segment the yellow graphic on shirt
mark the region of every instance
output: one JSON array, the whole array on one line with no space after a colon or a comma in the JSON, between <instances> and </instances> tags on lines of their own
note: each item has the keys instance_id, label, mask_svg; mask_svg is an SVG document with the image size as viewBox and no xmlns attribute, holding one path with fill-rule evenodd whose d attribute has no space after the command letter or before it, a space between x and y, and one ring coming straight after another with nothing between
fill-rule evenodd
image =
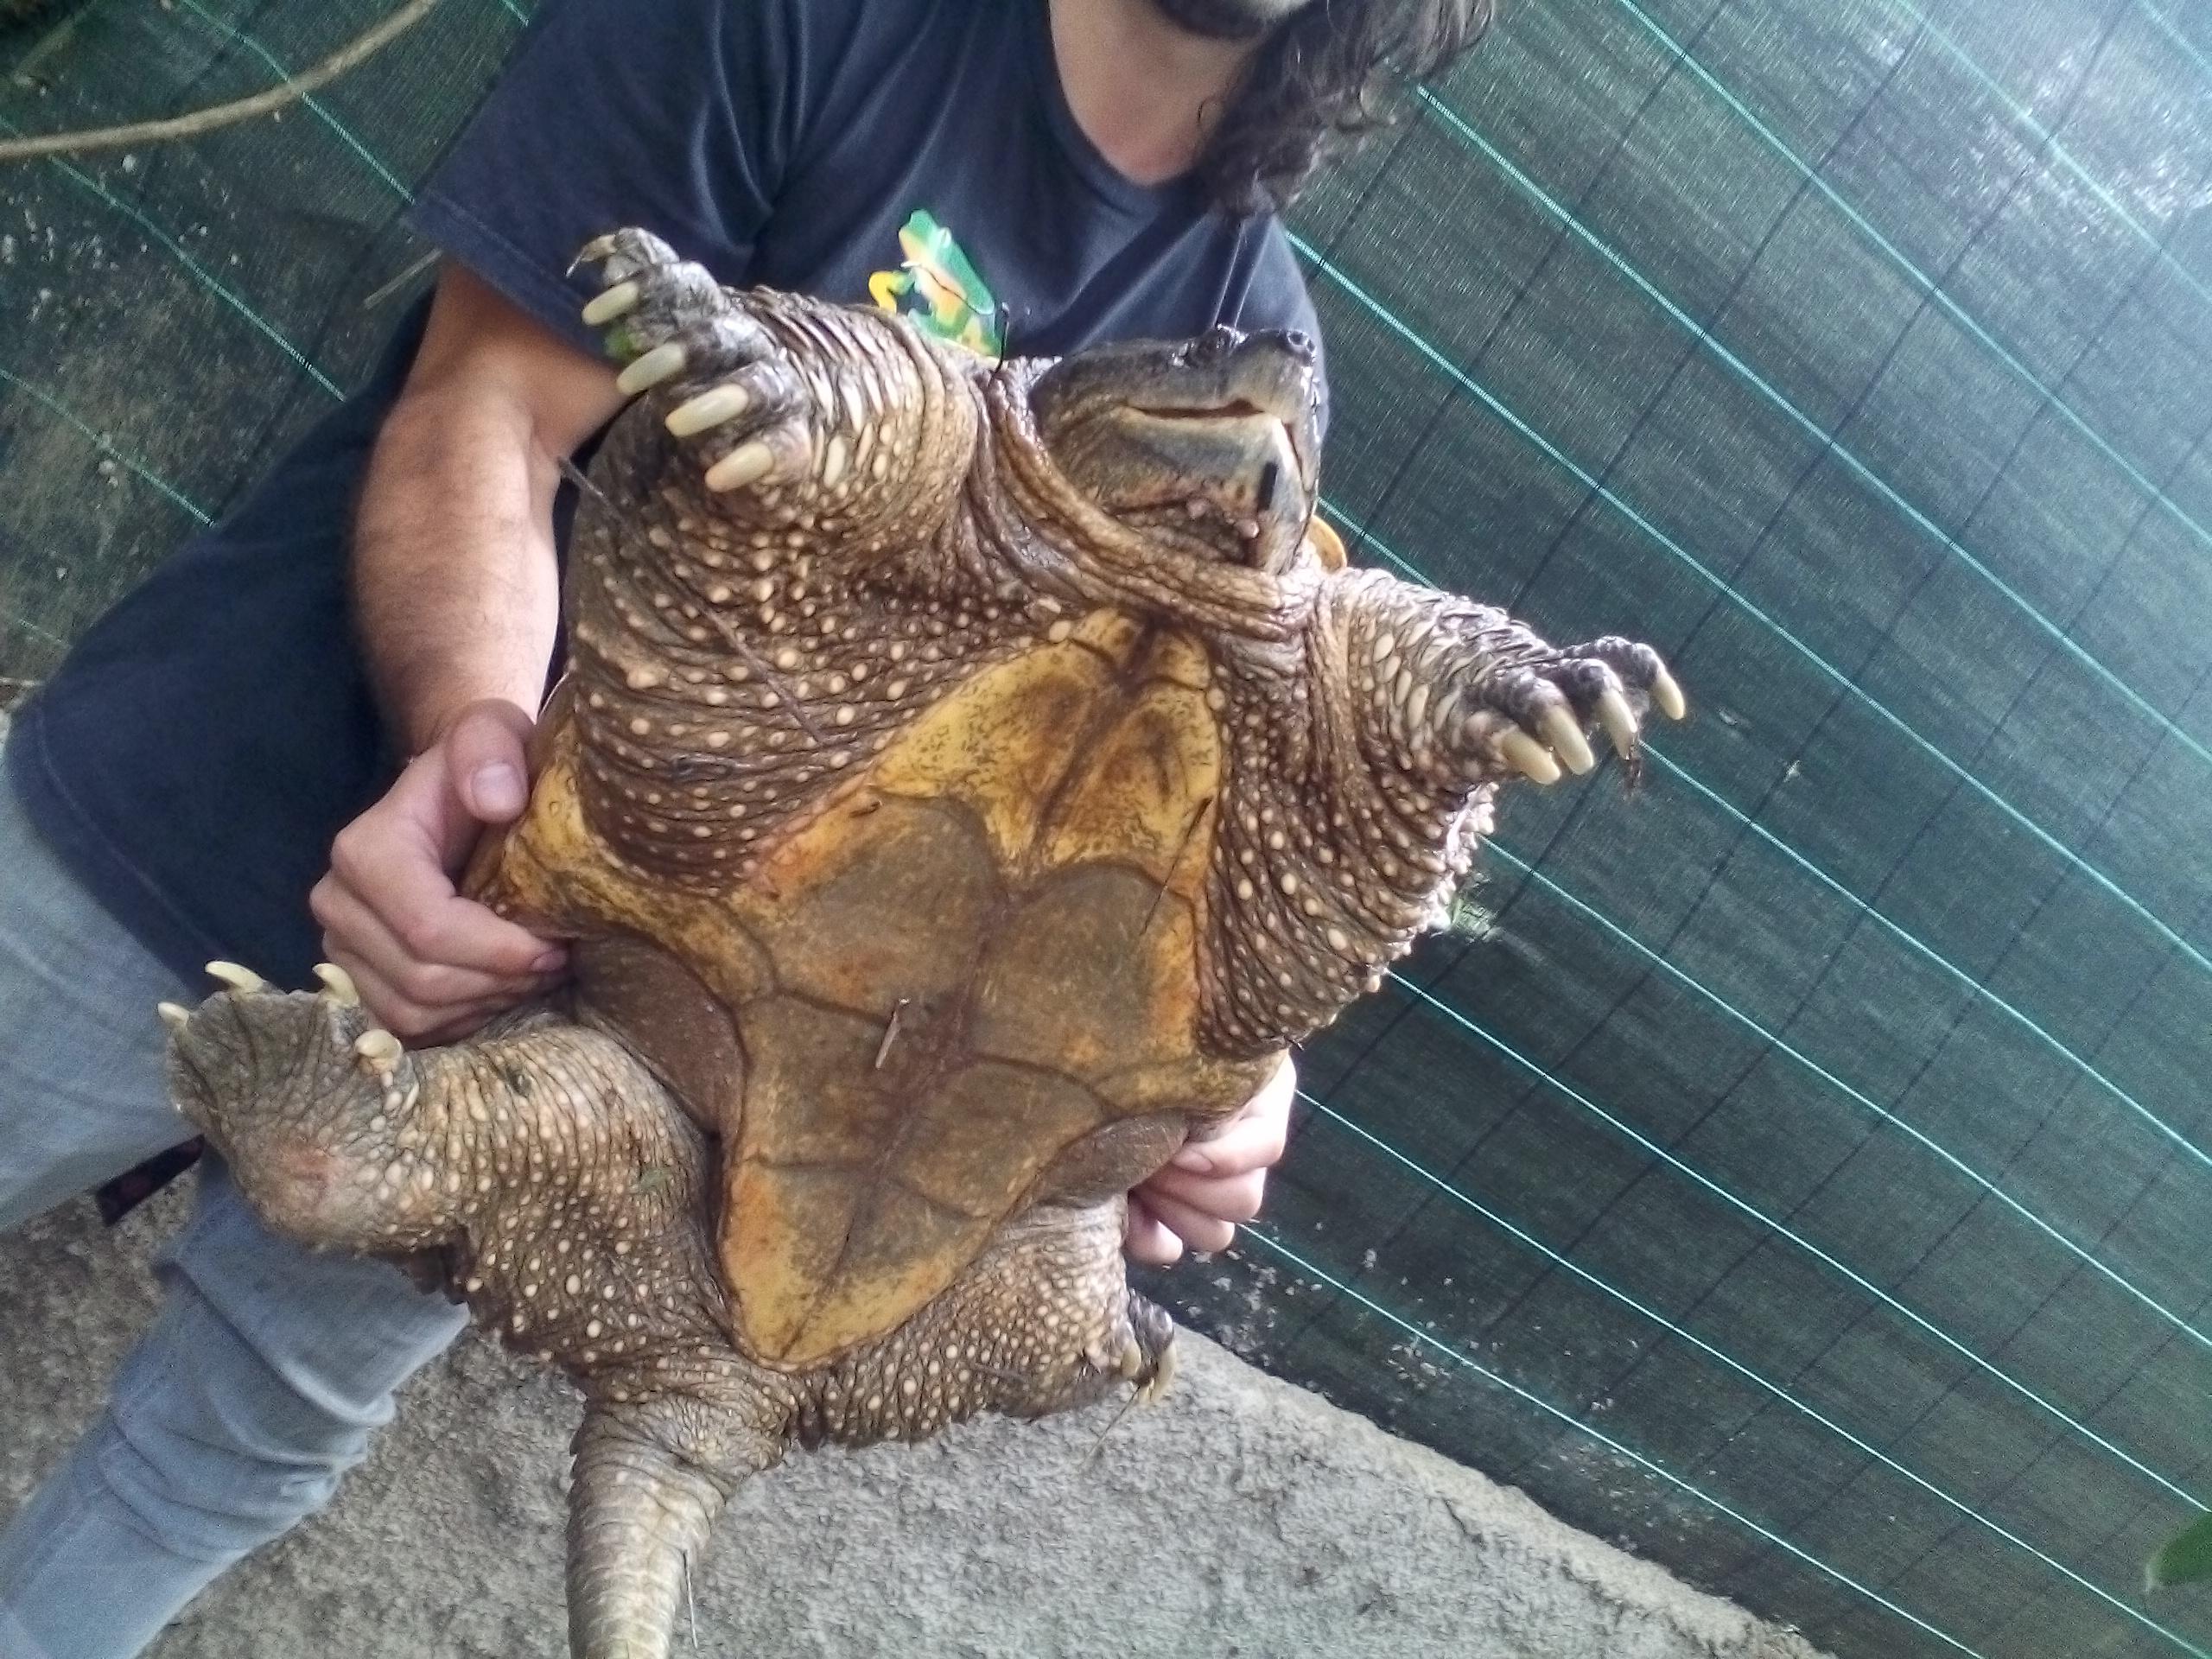
<instances>
[{"instance_id":1,"label":"yellow graphic on shirt","mask_svg":"<svg viewBox=\"0 0 2212 1659\"><path fill-rule=\"evenodd\" d=\"M931 334L996 362L1004 344L997 302L950 232L927 212L917 209L898 233L904 258L897 270L875 272L869 279L869 292L880 308L893 313L904 312Z\"/></svg>"}]
</instances>

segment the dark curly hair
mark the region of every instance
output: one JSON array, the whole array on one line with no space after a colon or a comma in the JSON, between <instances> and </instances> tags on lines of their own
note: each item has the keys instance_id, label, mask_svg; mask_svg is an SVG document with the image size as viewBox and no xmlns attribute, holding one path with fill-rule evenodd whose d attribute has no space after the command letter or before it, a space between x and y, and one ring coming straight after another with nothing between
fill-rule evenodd
<instances>
[{"instance_id":1,"label":"dark curly hair","mask_svg":"<svg viewBox=\"0 0 2212 1659\"><path fill-rule=\"evenodd\" d=\"M1316 0L1281 26L1262 44L1198 163L1201 181L1216 204L1234 213L1281 211L1294 200L1319 166L1389 121L1389 94L1408 84L1439 73L1478 41L1495 19L1495 0Z\"/></svg>"}]
</instances>

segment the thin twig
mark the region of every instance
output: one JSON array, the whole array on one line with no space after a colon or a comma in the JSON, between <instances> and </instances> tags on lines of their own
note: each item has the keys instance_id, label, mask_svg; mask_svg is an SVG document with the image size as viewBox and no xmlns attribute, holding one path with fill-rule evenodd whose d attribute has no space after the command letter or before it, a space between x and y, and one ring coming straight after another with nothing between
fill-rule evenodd
<instances>
[{"instance_id":1,"label":"thin twig","mask_svg":"<svg viewBox=\"0 0 2212 1659\"><path fill-rule=\"evenodd\" d=\"M1137 1392L1133 1390L1129 1396L1122 1402L1103 1429L1099 1433L1087 1454L1077 1465L1077 1472L1081 1473L1087 1471L1099 1456L1108 1438L1121 1423L1137 1402Z\"/></svg>"},{"instance_id":2,"label":"thin twig","mask_svg":"<svg viewBox=\"0 0 2212 1659\"><path fill-rule=\"evenodd\" d=\"M434 251L423 255L365 298L360 308L365 311L375 309L411 283L414 279L436 264L442 255Z\"/></svg>"},{"instance_id":3,"label":"thin twig","mask_svg":"<svg viewBox=\"0 0 2212 1659\"><path fill-rule=\"evenodd\" d=\"M54 155L183 140L277 111L302 99L362 63L428 15L438 0L409 0L384 19L304 73L263 92L176 118L0 141L0 162L28 160Z\"/></svg>"},{"instance_id":4,"label":"thin twig","mask_svg":"<svg viewBox=\"0 0 2212 1659\"><path fill-rule=\"evenodd\" d=\"M893 1005L874 1058L874 1069L879 1071L882 1069L899 1032L901 1017L912 999L901 996Z\"/></svg>"}]
</instances>

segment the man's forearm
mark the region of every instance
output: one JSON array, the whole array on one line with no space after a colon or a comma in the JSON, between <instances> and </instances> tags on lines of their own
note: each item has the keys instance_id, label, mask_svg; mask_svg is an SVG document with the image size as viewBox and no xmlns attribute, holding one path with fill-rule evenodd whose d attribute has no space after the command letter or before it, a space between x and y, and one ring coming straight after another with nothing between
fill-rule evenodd
<instances>
[{"instance_id":1,"label":"man's forearm","mask_svg":"<svg viewBox=\"0 0 2212 1659\"><path fill-rule=\"evenodd\" d=\"M557 462L539 442L527 412L488 388L452 382L403 397L385 423L366 472L357 519L352 575L359 629L373 685L396 744L414 753L433 743L452 715L474 701L499 697L536 714L556 637L559 592L550 512L558 479Z\"/></svg>"}]
</instances>

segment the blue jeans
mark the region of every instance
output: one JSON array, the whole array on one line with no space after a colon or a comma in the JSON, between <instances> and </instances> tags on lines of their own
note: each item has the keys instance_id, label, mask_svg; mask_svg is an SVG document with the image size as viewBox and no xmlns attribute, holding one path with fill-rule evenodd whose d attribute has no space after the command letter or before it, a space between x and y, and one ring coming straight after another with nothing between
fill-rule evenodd
<instances>
[{"instance_id":1,"label":"blue jeans","mask_svg":"<svg viewBox=\"0 0 2212 1659\"><path fill-rule=\"evenodd\" d=\"M322 1506L391 1412L394 1389L460 1333L465 1314L381 1263L313 1254L267 1231L245 1205L219 1160L203 1162L194 1217L156 1260L164 1299L158 1318L126 1360L103 1414L0 1535L0 1655L9 1659L122 1659L138 1653L193 1597L229 1566ZM169 1104L162 1073L163 1031L153 1010L161 998L195 1002L206 988L181 986L76 883L29 825L12 788L0 777L0 1231L59 1204L190 1134Z\"/></svg>"}]
</instances>

